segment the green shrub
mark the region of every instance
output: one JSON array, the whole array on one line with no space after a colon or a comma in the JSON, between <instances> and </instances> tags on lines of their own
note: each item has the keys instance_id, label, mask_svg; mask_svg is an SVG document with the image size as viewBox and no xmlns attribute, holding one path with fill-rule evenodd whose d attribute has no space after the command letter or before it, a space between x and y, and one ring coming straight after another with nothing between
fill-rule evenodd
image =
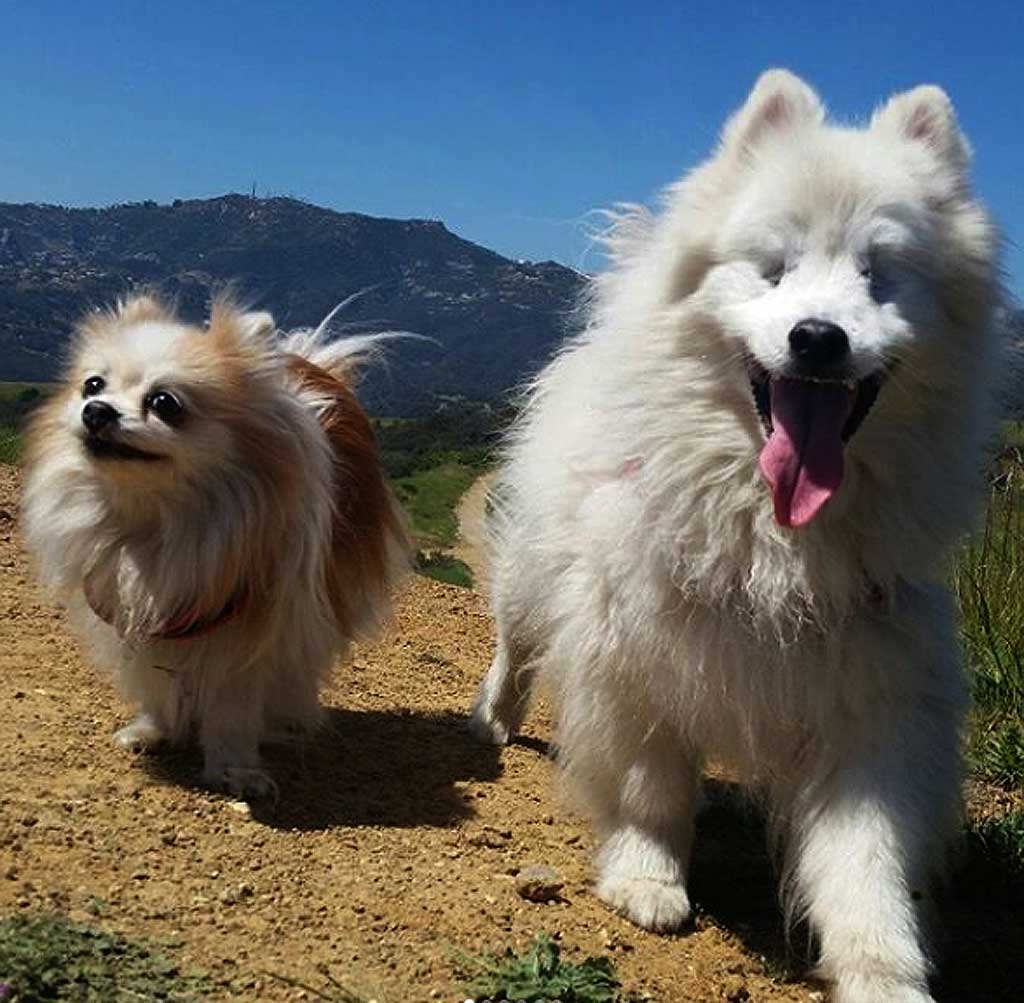
<instances>
[{"instance_id":1,"label":"green shrub","mask_svg":"<svg viewBox=\"0 0 1024 1003\"><path fill-rule=\"evenodd\" d=\"M94 926L76 923L61 915L16 916L0 920L0 982L7 985L7 998L16 1003L104 1003L125 999L196 1003L214 991L215 985L205 976L183 973L175 963L146 946L133 942Z\"/></svg>"},{"instance_id":2,"label":"green shrub","mask_svg":"<svg viewBox=\"0 0 1024 1003\"><path fill-rule=\"evenodd\" d=\"M642 998L634 994L623 992L612 962L608 957L590 957L577 964L563 960L560 945L542 933L525 953L517 954L508 948L503 955L460 959L471 980L465 989L476 1003L504 1003L509 1000L521 1003L632 1003Z\"/></svg>"}]
</instances>

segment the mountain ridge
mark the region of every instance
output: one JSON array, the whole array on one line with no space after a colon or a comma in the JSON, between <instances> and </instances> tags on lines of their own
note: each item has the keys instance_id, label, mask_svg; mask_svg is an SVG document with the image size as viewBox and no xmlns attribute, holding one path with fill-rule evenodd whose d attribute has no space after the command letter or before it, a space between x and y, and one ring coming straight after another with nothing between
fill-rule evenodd
<instances>
[{"instance_id":1,"label":"mountain ridge","mask_svg":"<svg viewBox=\"0 0 1024 1003\"><path fill-rule=\"evenodd\" d=\"M122 204L103 208L75 208L37 203L0 203L0 379L47 379L55 376L74 321L92 307L105 305L134 288L150 287L175 300L186 318L201 320L213 293L230 282L244 301L271 311L283 329L317 324L338 303L358 293L339 318L350 330L401 329L424 335L431 341L407 342L389 352L389 366L368 377L366 394L376 410L397 414L421 412L445 395L487 399L499 396L538 368L570 330L571 316L586 277L555 262L514 261L452 233L440 220L387 218L330 209L292 198L258 198L232 193L212 198Z\"/></svg>"}]
</instances>

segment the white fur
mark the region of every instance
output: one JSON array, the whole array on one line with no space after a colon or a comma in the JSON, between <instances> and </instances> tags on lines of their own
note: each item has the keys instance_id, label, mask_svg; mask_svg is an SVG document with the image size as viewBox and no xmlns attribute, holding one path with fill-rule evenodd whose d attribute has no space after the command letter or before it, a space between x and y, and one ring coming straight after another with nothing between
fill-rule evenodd
<instances>
[{"instance_id":1,"label":"white fur","mask_svg":"<svg viewBox=\"0 0 1024 1003\"><path fill-rule=\"evenodd\" d=\"M204 781L243 796L272 794L273 780L260 768L259 741L313 725L320 715L318 692L335 661L357 636L372 632L389 614L391 588L405 565L405 545L397 518L386 534L389 558L381 581L353 573L346 583L346 624L341 624L326 588L336 501L346 488L337 482L330 445L317 419L324 402L295 385L285 366L285 356L296 353L338 373L353 365L368 346L365 339L328 344L322 331L281 342L270 316L221 306L221 321L235 332L210 359L203 348L213 336L190 328L153 301L137 298L85 321L65 393L39 418L23 498L24 528L43 578L69 606L73 622L98 666L113 669L124 695L140 708L139 718L116 734L117 743L135 750L197 737L204 754ZM108 384L95 398L118 407L122 439L166 458L156 464L92 459L83 445L81 380L99 373ZM240 591L261 601L206 635L180 640L155 639L156 629L178 610L198 609L211 617ZM173 388L190 417L181 430L166 426L139 403L153 387ZM82 594L87 578L112 615L110 624L96 615ZM282 463L279 468L251 464L254 440Z\"/></svg>"},{"instance_id":2,"label":"white fur","mask_svg":"<svg viewBox=\"0 0 1024 1003\"><path fill-rule=\"evenodd\" d=\"M523 717L534 671L540 669L558 704L557 742L569 789L589 807L600 841L596 893L650 930L677 927L689 917L686 878L701 767L710 758L766 797L784 855L784 890L790 914L807 916L820 946L820 968L841 1003L925 1003L928 965L915 904L958 813L961 725L966 704L952 603L942 580L951 545L969 526L976 506L980 448L988 432L998 238L967 187L967 151L944 93L928 86L895 98L862 130L827 125L817 95L785 70L765 74L725 130L717 155L668 191L663 213L626 207L609 239L613 266L596 280L585 310L586 326L536 380L494 492L493 585L499 647L474 709L472 727L484 739L506 742ZM843 486L810 525L796 531L778 526L757 459L765 440L747 382L749 357L774 374L785 370L787 334L794 322L810 314L845 327L858 377L895 362L873 410L847 447Z\"/></svg>"}]
</instances>

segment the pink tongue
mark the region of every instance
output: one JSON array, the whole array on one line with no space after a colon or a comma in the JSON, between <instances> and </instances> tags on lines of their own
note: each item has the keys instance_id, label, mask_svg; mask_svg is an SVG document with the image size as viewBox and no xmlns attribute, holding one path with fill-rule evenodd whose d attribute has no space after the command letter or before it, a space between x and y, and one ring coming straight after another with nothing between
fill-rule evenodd
<instances>
[{"instance_id":1,"label":"pink tongue","mask_svg":"<svg viewBox=\"0 0 1024 1003\"><path fill-rule=\"evenodd\" d=\"M772 491L776 521L784 527L801 527L809 524L839 487L843 476L843 453L842 430L850 410L852 393L843 384L781 379L772 381L770 386L773 432L760 455L760 469Z\"/></svg>"}]
</instances>

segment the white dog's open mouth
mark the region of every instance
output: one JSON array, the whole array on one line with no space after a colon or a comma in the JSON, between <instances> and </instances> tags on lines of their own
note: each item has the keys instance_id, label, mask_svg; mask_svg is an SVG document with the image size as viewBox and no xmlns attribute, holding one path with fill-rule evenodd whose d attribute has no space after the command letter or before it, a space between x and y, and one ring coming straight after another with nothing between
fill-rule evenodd
<instances>
[{"instance_id":1,"label":"white dog's open mouth","mask_svg":"<svg viewBox=\"0 0 1024 1003\"><path fill-rule=\"evenodd\" d=\"M772 376L756 363L750 362L749 373L754 403L765 429L767 441L760 455L760 469L772 492L776 519L781 526L800 527L810 523L839 488L843 475L845 445L856 432L874 404L884 380L880 371L860 380L827 380Z\"/></svg>"}]
</instances>

